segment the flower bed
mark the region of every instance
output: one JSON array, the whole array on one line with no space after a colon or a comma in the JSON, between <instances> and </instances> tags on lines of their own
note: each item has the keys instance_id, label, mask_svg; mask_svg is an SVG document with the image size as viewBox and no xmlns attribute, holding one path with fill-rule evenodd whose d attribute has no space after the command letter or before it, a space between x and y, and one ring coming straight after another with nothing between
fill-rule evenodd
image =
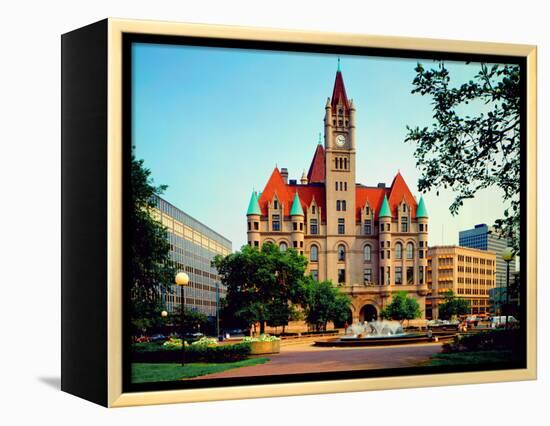
<instances>
[{"instance_id":1,"label":"flower bed","mask_svg":"<svg viewBox=\"0 0 550 426\"><path fill-rule=\"evenodd\" d=\"M255 338L245 337L242 342L250 345L250 355L256 355L278 353L280 352L280 339L274 336L265 335L261 335L260 337Z\"/></svg>"},{"instance_id":2,"label":"flower bed","mask_svg":"<svg viewBox=\"0 0 550 426\"><path fill-rule=\"evenodd\" d=\"M185 343L185 351L182 351L181 343L181 339L171 339L163 344L136 344L132 346L132 362L160 363L168 363L181 362L183 357L186 362L210 362L214 363L233 362L245 359L251 352L251 347L249 343L245 342L235 344L219 345L215 339L204 338L191 344Z\"/></svg>"}]
</instances>

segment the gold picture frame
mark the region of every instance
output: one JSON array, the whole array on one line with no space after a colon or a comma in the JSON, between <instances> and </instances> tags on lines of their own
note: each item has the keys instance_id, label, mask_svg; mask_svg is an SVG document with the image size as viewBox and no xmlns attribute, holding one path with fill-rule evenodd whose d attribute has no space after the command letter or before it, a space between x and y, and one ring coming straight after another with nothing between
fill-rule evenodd
<instances>
[{"instance_id":1,"label":"gold picture frame","mask_svg":"<svg viewBox=\"0 0 550 426\"><path fill-rule=\"evenodd\" d=\"M404 388L527 380L533 380L537 378L536 331L537 230L536 225L536 156L537 46L527 45L430 39L267 29L260 28L116 19L110 18L102 22L99 32L104 33L106 50L106 195L106 227L105 231L106 251L105 275L106 279L105 309L106 323L105 337L106 377L100 386L105 387L104 396L95 398L79 391L78 386L69 377L77 371L75 366L63 373L62 386L65 390L111 407L282 396ZM502 55L525 58L527 66L526 148L527 160L526 192L527 208L527 313L527 367L523 369L495 371L484 371L305 382L277 384L268 384L195 389L134 392L123 392L123 320L122 313L123 291L122 287L123 177L122 173L123 151L122 143L123 123L123 34L144 34L164 36L176 36L329 45L468 54ZM72 339L72 330L67 330L65 338L67 345L76 344ZM67 272L63 285L71 286L70 272ZM65 321L71 321L71 309L67 308ZM77 36L79 30L68 34L66 39ZM66 295L67 304L72 299Z\"/></svg>"}]
</instances>

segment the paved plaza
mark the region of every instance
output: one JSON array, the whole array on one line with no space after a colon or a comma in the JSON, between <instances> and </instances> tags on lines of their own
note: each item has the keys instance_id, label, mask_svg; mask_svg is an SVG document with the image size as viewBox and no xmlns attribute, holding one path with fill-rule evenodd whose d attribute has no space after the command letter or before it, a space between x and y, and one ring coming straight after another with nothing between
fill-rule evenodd
<instances>
[{"instance_id":1,"label":"paved plaza","mask_svg":"<svg viewBox=\"0 0 550 426\"><path fill-rule=\"evenodd\" d=\"M433 343L402 346L381 347L345 348L325 348L313 346L311 341L299 342L283 345L279 354L268 355L264 356L270 359L267 363L248 367L244 367L198 377L190 380L199 380L203 378L223 378L257 376L304 373L332 372L339 371L410 367L417 366L441 351L441 343Z\"/></svg>"}]
</instances>

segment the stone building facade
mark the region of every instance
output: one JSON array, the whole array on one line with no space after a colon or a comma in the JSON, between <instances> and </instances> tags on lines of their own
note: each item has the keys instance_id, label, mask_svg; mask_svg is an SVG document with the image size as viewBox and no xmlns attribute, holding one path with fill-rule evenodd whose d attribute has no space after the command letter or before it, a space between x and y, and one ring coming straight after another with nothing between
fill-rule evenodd
<instances>
[{"instance_id":1,"label":"stone building facade","mask_svg":"<svg viewBox=\"0 0 550 426\"><path fill-rule=\"evenodd\" d=\"M338 68L332 94L324 107L324 141L320 136L308 173L304 172L299 180L289 180L287 168L275 168L261 193L252 193L247 214L248 244L259 247L266 242L274 243L284 250L292 246L309 260L308 271L317 280L330 280L351 296L353 301L350 317L355 322L375 319L396 291L405 291L417 299L423 313L425 309L428 230L428 214L422 197L417 203L401 174L397 173L390 185L367 186L356 182L356 106L347 96L342 73Z\"/></svg>"},{"instance_id":2,"label":"stone building facade","mask_svg":"<svg viewBox=\"0 0 550 426\"><path fill-rule=\"evenodd\" d=\"M444 301L445 295L448 291L452 291L456 296L470 300L471 314L482 314L489 311L491 290L496 286L496 264L497 257L495 252L457 246L436 246L428 248L428 263L427 274L428 292L426 310L427 318L439 319L439 305Z\"/></svg>"}]
</instances>

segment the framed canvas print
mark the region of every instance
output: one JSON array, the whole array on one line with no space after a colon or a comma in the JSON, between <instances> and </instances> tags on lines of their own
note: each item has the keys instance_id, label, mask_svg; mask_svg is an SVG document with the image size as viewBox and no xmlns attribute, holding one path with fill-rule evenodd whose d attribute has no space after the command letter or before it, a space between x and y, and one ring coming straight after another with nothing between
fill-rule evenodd
<instances>
[{"instance_id":1,"label":"framed canvas print","mask_svg":"<svg viewBox=\"0 0 550 426\"><path fill-rule=\"evenodd\" d=\"M106 406L117 406L536 379L536 50L535 46L323 33L110 19L62 35L62 390Z\"/></svg>"}]
</instances>

